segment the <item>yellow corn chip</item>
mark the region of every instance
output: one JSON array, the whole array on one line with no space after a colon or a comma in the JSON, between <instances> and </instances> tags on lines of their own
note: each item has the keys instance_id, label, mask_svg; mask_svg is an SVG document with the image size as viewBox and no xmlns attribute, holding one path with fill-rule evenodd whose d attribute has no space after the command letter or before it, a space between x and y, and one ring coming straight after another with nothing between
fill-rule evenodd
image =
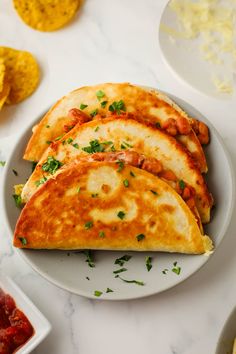
<instances>
[{"instance_id":1,"label":"yellow corn chip","mask_svg":"<svg viewBox=\"0 0 236 354\"><path fill-rule=\"evenodd\" d=\"M66 25L73 18L76 13L82 2L81 0L63 0L65 1L57 0L13 0L15 8L17 12L21 18L26 24L35 29L41 31L53 31L58 29Z\"/></svg>"},{"instance_id":2,"label":"yellow corn chip","mask_svg":"<svg viewBox=\"0 0 236 354\"><path fill-rule=\"evenodd\" d=\"M6 67L5 69L4 61L1 57L0 59L0 93L3 89L4 82Z\"/></svg>"},{"instance_id":3,"label":"yellow corn chip","mask_svg":"<svg viewBox=\"0 0 236 354\"><path fill-rule=\"evenodd\" d=\"M0 58L2 58L6 67L6 76L11 88L10 93L7 99L7 103L14 104L20 102L33 93L37 86L39 81L40 74L38 65L36 59L29 52L17 50L11 48L5 47L0 47Z\"/></svg>"},{"instance_id":4,"label":"yellow corn chip","mask_svg":"<svg viewBox=\"0 0 236 354\"><path fill-rule=\"evenodd\" d=\"M0 110L1 110L3 106L7 99L10 92L10 86L6 78L5 78L3 82L2 89L2 91L0 93Z\"/></svg>"}]
</instances>

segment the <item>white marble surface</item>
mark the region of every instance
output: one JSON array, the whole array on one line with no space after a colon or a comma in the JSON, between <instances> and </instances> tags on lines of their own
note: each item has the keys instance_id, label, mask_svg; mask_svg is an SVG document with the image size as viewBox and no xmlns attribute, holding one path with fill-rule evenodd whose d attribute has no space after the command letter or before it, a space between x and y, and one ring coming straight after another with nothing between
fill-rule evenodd
<instances>
[{"instance_id":1,"label":"white marble surface","mask_svg":"<svg viewBox=\"0 0 236 354\"><path fill-rule=\"evenodd\" d=\"M137 354L209 354L214 353L216 342L224 322L236 302L236 288L235 275L236 267L235 246L236 212L223 242L208 263L196 274L180 285L161 294L144 299L125 302L110 302L91 300L72 295L52 285L35 273L18 255L12 248L9 236L5 232L0 210L0 270L12 277L52 323L53 329L50 335L33 353L38 354L75 354L118 354L122 353ZM176 80L162 63L158 46L158 23L165 0L86 0L83 9L72 24L63 30L53 33L39 33L25 26L16 15L9 0L1 0L0 5L0 39L1 44L28 49L35 53L40 61L43 75L40 87L34 95L20 105L4 109L0 114L0 160L7 159L15 134L20 131L41 111L62 95L73 89L82 85L110 81L128 81L162 88L186 100L208 117L221 134L232 157L235 171L236 167L236 100L224 101L217 101L192 91Z\"/></svg>"}]
</instances>

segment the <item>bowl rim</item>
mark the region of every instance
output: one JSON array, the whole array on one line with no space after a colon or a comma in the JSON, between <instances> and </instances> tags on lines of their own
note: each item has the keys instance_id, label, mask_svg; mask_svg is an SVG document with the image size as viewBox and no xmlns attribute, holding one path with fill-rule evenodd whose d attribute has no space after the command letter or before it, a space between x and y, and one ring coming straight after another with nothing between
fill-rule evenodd
<instances>
[{"instance_id":1,"label":"bowl rim","mask_svg":"<svg viewBox=\"0 0 236 354\"><path fill-rule=\"evenodd\" d=\"M219 142L224 153L229 169L231 197L229 204L229 211L225 218L223 228L221 232L222 237L218 242L217 248L215 248L213 254L207 255L203 255L204 257L201 263L196 270L183 276L180 280L170 285L168 285L158 292L153 290L146 293L129 296L122 296L114 298L95 298L92 294L88 294L86 291L74 289L74 287L65 285L40 269L37 265L34 264L24 252L25 250L15 249L31 268L51 283L55 285L59 288L63 289L73 294L82 296L91 299L115 301L137 299L146 297L161 293L170 289L181 283L199 271L215 253L223 240L232 218L235 202L235 196L236 188L235 177L232 160L231 159L230 154L224 144L223 139L209 120L191 104L167 91L148 86L138 84L136 85L149 90L160 92L164 94L179 106L178 100L182 102L196 111L200 115L203 117L203 121L205 121ZM22 132L18 135L14 145L9 154L8 159L3 172L0 190L2 196L0 204L2 207L4 219L8 234L12 236L12 230L8 219L5 202L4 191L4 187L7 182L8 167L13 156L17 148L18 142L22 140L27 131L32 129L40 120L48 110L44 109L41 113L37 115L35 119L28 124ZM185 110L185 106L180 108Z\"/></svg>"},{"instance_id":2,"label":"bowl rim","mask_svg":"<svg viewBox=\"0 0 236 354\"><path fill-rule=\"evenodd\" d=\"M224 335L226 327L227 327L231 320L235 315L236 318L236 306L234 306L232 310L231 308L230 314L229 312L228 315L223 324L223 326L220 332L220 334L217 341L215 350L215 354L219 354L219 348L223 339L224 339ZM235 337L236 339L236 335L235 333Z\"/></svg>"}]
</instances>

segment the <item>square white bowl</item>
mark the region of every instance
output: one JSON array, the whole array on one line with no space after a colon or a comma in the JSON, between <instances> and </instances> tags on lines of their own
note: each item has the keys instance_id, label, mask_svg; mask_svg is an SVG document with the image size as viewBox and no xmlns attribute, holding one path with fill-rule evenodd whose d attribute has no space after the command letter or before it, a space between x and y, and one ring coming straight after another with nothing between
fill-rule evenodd
<instances>
[{"instance_id":1,"label":"square white bowl","mask_svg":"<svg viewBox=\"0 0 236 354\"><path fill-rule=\"evenodd\" d=\"M51 325L48 321L36 307L31 301L13 281L9 277L5 276L0 273L0 287L4 292L8 294L13 298L15 302L17 307L24 313L32 325L34 329L34 335L21 347L14 352L17 354L28 354L48 335L51 330Z\"/></svg>"}]
</instances>

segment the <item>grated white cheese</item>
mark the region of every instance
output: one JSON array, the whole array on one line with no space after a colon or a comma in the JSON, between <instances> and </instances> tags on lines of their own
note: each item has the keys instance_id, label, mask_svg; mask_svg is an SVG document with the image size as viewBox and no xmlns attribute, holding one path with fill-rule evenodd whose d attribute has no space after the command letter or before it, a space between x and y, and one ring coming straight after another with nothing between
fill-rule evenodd
<instances>
[{"instance_id":1,"label":"grated white cheese","mask_svg":"<svg viewBox=\"0 0 236 354\"><path fill-rule=\"evenodd\" d=\"M214 82L215 86L219 92L223 93L232 94L234 89L233 88L233 84L228 80L221 80L220 78L216 77L213 78L213 84Z\"/></svg>"},{"instance_id":2,"label":"grated white cheese","mask_svg":"<svg viewBox=\"0 0 236 354\"><path fill-rule=\"evenodd\" d=\"M216 65L229 65L229 61L232 65L235 65L236 59L236 0L171 0L168 7L176 14L180 28L180 30L178 31L164 24L161 24L161 29L173 37L191 40L200 37L203 43L199 46L203 59L204 59ZM214 79L213 82L217 90L224 93L232 93L233 87L230 83ZM227 59L225 63L222 59L222 54L227 55Z\"/></svg>"}]
</instances>

